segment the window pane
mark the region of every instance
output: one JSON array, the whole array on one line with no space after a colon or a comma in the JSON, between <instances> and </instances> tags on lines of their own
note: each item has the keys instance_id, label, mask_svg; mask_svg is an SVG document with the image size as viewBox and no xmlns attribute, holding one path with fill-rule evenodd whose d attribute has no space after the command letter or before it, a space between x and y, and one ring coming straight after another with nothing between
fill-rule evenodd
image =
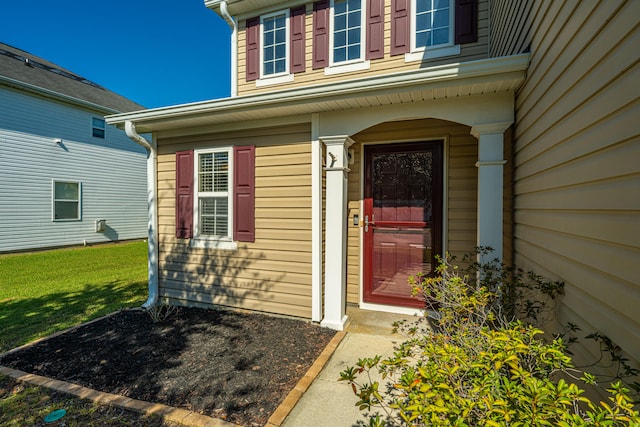
<instances>
[{"instance_id":1,"label":"window pane","mask_svg":"<svg viewBox=\"0 0 640 427\"><path fill-rule=\"evenodd\" d=\"M336 15L341 14L346 12L347 8L347 1L345 0L341 0L339 1L335 1L334 4L334 14Z\"/></svg>"},{"instance_id":2,"label":"window pane","mask_svg":"<svg viewBox=\"0 0 640 427\"><path fill-rule=\"evenodd\" d=\"M434 8L439 9L448 8L449 6L449 0L433 0L434 6Z\"/></svg>"},{"instance_id":3,"label":"window pane","mask_svg":"<svg viewBox=\"0 0 640 427\"><path fill-rule=\"evenodd\" d=\"M354 46L349 46L348 51L348 59L351 60L358 59L360 56L360 46L358 45Z\"/></svg>"},{"instance_id":4,"label":"window pane","mask_svg":"<svg viewBox=\"0 0 640 427\"><path fill-rule=\"evenodd\" d=\"M334 61L337 62L341 62L346 60L346 48L337 48L339 49L334 49Z\"/></svg>"},{"instance_id":5,"label":"window pane","mask_svg":"<svg viewBox=\"0 0 640 427\"><path fill-rule=\"evenodd\" d=\"M228 199L225 197L220 197L218 198L202 198L199 200L200 226L200 230L203 235L227 237L228 235Z\"/></svg>"},{"instance_id":6,"label":"window pane","mask_svg":"<svg viewBox=\"0 0 640 427\"><path fill-rule=\"evenodd\" d=\"M432 34L432 45L435 45L448 43L448 39L449 33L448 28L443 28L445 29L438 29L433 31Z\"/></svg>"},{"instance_id":7,"label":"window pane","mask_svg":"<svg viewBox=\"0 0 640 427\"><path fill-rule=\"evenodd\" d=\"M79 192L78 183L68 182L55 182L54 199L58 200L62 199L67 200L79 200Z\"/></svg>"},{"instance_id":8,"label":"window pane","mask_svg":"<svg viewBox=\"0 0 640 427\"><path fill-rule=\"evenodd\" d=\"M199 192L208 192L212 191L213 187L213 179L212 175L213 169L213 154L209 153L205 154L199 154Z\"/></svg>"},{"instance_id":9,"label":"window pane","mask_svg":"<svg viewBox=\"0 0 640 427\"><path fill-rule=\"evenodd\" d=\"M448 27L449 23L449 10L447 9L442 9L444 10L439 10L435 11L434 16L434 22L433 26L434 28L443 27Z\"/></svg>"},{"instance_id":10,"label":"window pane","mask_svg":"<svg viewBox=\"0 0 640 427\"><path fill-rule=\"evenodd\" d=\"M228 191L228 153L224 152L220 152L215 154L215 165L214 163L215 178L213 191L219 192Z\"/></svg>"},{"instance_id":11,"label":"window pane","mask_svg":"<svg viewBox=\"0 0 640 427\"><path fill-rule=\"evenodd\" d=\"M349 45L360 44L360 40L361 34L359 27L358 29L353 29L349 30L348 35L348 43Z\"/></svg>"},{"instance_id":12,"label":"window pane","mask_svg":"<svg viewBox=\"0 0 640 427\"><path fill-rule=\"evenodd\" d=\"M418 33L416 36L416 47L424 47L430 45L430 32L421 32L423 33Z\"/></svg>"},{"instance_id":13,"label":"window pane","mask_svg":"<svg viewBox=\"0 0 640 427\"><path fill-rule=\"evenodd\" d=\"M55 219L79 219L78 208L79 204L78 202L60 201L56 201L54 204L55 211L54 216Z\"/></svg>"},{"instance_id":14,"label":"window pane","mask_svg":"<svg viewBox=\"0 0 640 427\"><path fill-rule=\"evenodd\" d=\"M269 46L273 44L274 42L274 32L265 32L264 37L264 44L265 46Z\"/></svg>"},{"instance_id":15,"label":"window pane","mask_svg":"<svg viewBox=\"0 0 640 427\"><path fill-rule=\"evenodd\" d=\"M360 11L358 10L356 11L350 12L348 15L348 24L349 28L360 27L361 21Z\"/></svg>"},{"instance_id":16,"label":"window pane","mask_svg":"<svg viewBox=\"0 0 640 427\"><path fill-rule=\"evenodd\" d=\"M416 16L416 30L419 31L423 31L431 28L431 14L429 13L424 13L426 14L421 14Z\"/></svg>"},{"instance_id":17,"label":"window pane","mask_svg":"<svg viewBox=\"0 0 640 427\"><path fill-rule=\"evenodd\" d=\"M266 18L268 19L264 19L263 24L264 28L264 32L273 30L275 25L275 21L274 18Z\"/></svg>"},{"instance_id":18,"label":"window pane","mask_svg":"<svg viewBox=\"0 0 640 427\"><path fill-rule=\"evenodd\" d=\"M416 13L422 13L426 11L431 10L431 0L416 0Z\"/></svg>"},{"instance_id":19,"label":"window pane","mask_svg":"<svg viewBox=\"0 0 640 427\"><path fill-rule=\"evenodd\" d=\"M340 14L342 15L336 15L335 18L334 23L335 31L339 31L343 30L347 28L347 19L345 14Z\"/></svg>"},{"instance_id":20,"label":"window pane","mask_svg":"<svg viewBox=\"0 0 640 427\"><path fill-rule=\"evenodd\" d=\"M276 34L275 43L285 43L286 36L286 32L284 28L283 28L276 30Z\"/></svg>"},{"instance_id":21,"label":"window pane","mask_svg":"<svg viewBox=\"0 0 640 427\"><path fill-rule=\"evenodd\" d=\"M347 42L346 37L346 31L340 31L342 32L337 32L334 36L334 42L335 46L342 46L346 45Z\"/></svg>"}]
</instances>

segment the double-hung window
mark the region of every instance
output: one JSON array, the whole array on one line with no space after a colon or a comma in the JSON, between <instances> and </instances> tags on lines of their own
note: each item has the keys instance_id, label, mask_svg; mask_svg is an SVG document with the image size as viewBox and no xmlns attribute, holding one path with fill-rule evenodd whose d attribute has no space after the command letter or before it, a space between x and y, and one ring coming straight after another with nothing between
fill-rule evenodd
<instances>
[{"instance_id":1,"label":"double-hung window","mask_svg":"<svg viewBox=\"0 0 640 427\"><path fill-rule=\"evenodd\" d=\"M289 39L288 31L289 11L288 10L268 15L261 16L261 24L262 32L261 36L262 52L262 68L261 77L267 77L288 74L289 66L288 67L289 59L287 39Z\"/></svg>"},{"instance_id":2,"label":"double-hung window","mask_svg":"<svg viewBox=\"0 0 640 427\"><path fill-rule=\"evenodd\" d=\"M105 137L105 120L102 118L94 118L96 117L92 118L92 136L98 138L104 139Z\"/></svg>"},{"instance_id":3,"label":"double-hung window","mask_svg":"<svg viewBox=\"0 0 640 427\"><path fill-rule=\"evenodd\" d=\"M81 183L76 181L71 181L53 180L52 185L52 216L53 221L72 221L81 219Z\"/></svg>"},{"instance_id":4,"label":"double-hung window","mask_svg":"<svg viewBox=\"0 0 640 427\"><path fill-rule=\"evenodd\" d=\"M332 17L332 63L337 64L362 60L364 55L363 32L364 28L363 23L363 4L362 0L333 0Z\"/></svg>"},{"instance_id":5,"label":"double-hung window","mask_svg":"<svg viewBox=\"0 0 640 427\"><path fill-rule=\"evenodd\" d=\"M232 155L233 151L228 148L206 150L197 150L195 158L196 162L195 186L196 190L195 211L195 237L212 238L222 240L231 240L232 220L231 206L232 208L231 194L232 176L230 166L232 162Z\"/></svg>"},{"instance_id":6,"label":"double-hung window","mask_svg":"<svg viewBox=\"0 0 640 427\"><path fill-rule=\"evenodd\" d=\"M415 0L415 38L414 43L416 49L437 46L452 45L453 35L453 25L452 0Z\"/></svg>"}]
</instances>

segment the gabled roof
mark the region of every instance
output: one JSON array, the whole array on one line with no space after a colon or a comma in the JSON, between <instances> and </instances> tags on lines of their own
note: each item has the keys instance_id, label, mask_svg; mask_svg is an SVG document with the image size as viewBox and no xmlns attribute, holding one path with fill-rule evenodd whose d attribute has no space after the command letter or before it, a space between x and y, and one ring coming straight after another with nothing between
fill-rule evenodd
<instances>
[{"instance_id":1,"label":"gabled roof","mask_svg":"<svg viewBox=\"0 0 640 427\"><path fill-rule=\"evenodd\" d=\"M0 43L0 84L24 90L107 113L122 113L144 109L144 107L132 101L57 65L29 53L6 44Z\"/></svg>"}]
</instances>

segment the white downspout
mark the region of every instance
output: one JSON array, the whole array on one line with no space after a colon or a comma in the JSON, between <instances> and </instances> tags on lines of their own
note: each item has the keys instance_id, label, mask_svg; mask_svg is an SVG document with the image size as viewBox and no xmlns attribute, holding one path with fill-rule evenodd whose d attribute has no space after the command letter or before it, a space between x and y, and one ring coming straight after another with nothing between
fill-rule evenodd
<instances>
[{"instance_id":1,"label":"white downspout","mask_svg":"<svg viewBox=\"0 0 640 427\"><path fill-rule=\"evenodd\" d=\"M229 13L227 7L227 2L223 0L220 4L220 10L228 24L232 28L231 43L231 97L236 97L238 89L237 66L237 32L238 30L237 23L234 19Z\"/></svg>"},{"instance_id":2,"label":"white downspout","mask_svg":"<svg viewBox=\"0 0 640 427\"><path fill-rule=\"evenodd\" d=\"M125 134L133 141L142 146L148 151L147 164L147 181L148 203L148 299L142 306L147 309L156 305L158 301L158 232L157 209L157 195L156 174L157 146L155 142L150 142L136 132L136 128L134 123L130 121L125 121Z\"/></svg>"}]
</instances>

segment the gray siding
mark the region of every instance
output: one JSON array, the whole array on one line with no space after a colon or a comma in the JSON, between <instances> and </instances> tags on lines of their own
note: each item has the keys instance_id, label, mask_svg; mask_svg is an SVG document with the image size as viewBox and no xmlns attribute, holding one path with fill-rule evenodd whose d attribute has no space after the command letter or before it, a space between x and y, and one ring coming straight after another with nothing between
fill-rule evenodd
<instances>
[{"instance_id":1,"label":"gray siding","mask_svg":"<svg viewBox=\"0 0 640 427\"><path fill-rule=\"evenodd\" d=\"M0 87L0 252L68 245L140 238L147 236L146 152L129 140L123 131L107 126L105 139L91 137L91 118L101 116L60 103ZM82 185L82 221L52 222L52 183L53 179L80 181ZM95 233L95 219L106 219L108 227L104 233ZM62 144L54 144L54 138L62 138Z\"/></svg>"},{"instance_id":2,"label":"gray siding","mask_svg":"<svg viewBox=\"0 0 640 427\"><path fill-rule=\"evenodd\" d=\"M545 276L566 281L566 293L558 309L558 322L571 321L580 325L585 334L595 330L609 336L637 363L640 359L640 277L636 263L640 260L640 96L640 32L638 25L640 1L539 1L515 2L495 1L492 8L492 37L491 52L493 56L517 53L530 46L531 60L527 79L517 94L514 140L515 242L515 260L520 266L532 269ZM586 346L575 353L581 359L594 360L595 347Z\"/></svg>"}]
</instances>

